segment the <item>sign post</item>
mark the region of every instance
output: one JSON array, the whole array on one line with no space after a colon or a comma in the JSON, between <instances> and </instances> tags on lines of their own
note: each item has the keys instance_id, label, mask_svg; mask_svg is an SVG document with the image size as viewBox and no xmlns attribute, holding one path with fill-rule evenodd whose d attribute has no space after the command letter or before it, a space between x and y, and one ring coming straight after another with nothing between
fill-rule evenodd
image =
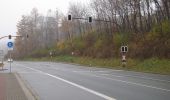
<instances>
[{"instance_id":1,"label":"sign post","mask_svg":"<svg viewBox=\"0 0 170 100\"><path fill-rule=\"evenodd\" d=\"M126 54L128 51L128 46L121 46L122 60L121 58L122 62L122 66L125 67L126 65Z\"/></svg>"},{"instance_id":2,"label":"sign post","mask_svg":"<svg viewBox=\"0 0 170 100\"><path fill-rule=\"evenodd\" d=\"M7 45L9 49L9 53L10 57L9 59L10 65L10 74L11 72L11 64L12 60L11 57L11 52L13 48L13 42L8 42Z\"/></svg>"},{"instance_id":3,"label":"sign post","mask_svg":"<svg viewBox=\"0 0 170 100\"><path fill-rule=\"evenodd\" d=\"M52 60L52 55L53 55L52 51L50 51L50 56Z\"/></svg>"}]
</instances>

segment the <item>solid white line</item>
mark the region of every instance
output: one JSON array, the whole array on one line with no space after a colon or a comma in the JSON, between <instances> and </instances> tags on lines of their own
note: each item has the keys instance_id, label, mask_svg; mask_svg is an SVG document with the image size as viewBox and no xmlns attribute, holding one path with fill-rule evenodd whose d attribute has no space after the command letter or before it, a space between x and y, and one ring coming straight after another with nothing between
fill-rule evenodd
<instances>
[{"instance_id":1,"label":"solid white line","mask_svg":"<svg viewBox=\"0 0 170 100\"><path fill-rule=\"evenodd\" d=\"M170 90L166 89L153 86L141 84L139 83L130 82L116 79L109 78L107 77L99 76L92 74L88 74L89 76L100 77L98 78L103 78L115 81L124 83L129 84L133 84L134 85L146 87L155 89L164 91L169 92L170 92ZM81 72L80 74L82 74ZM86 73L86 75L87 75L87 74ZM121 77L121 76L120 75L120 77Z\"/></svg>"},{"instance_id":2,"label":"solid white line","mask_svg":"<svg viewBox=\"0 0 170 100\"><path fill-rule=\"evenodd\" d=\"M38 74L40 72L19 72L17 73L26 74Z\"/></svg>"},{"instance_id":3,"label":"solid white line","mask_svg":"<svg viewBox=\"0 0 170 100\"><path fill-rule=\"evenodd\" d=\"M116 100L116 99L103 94L98 92L85 87L78 84L72 82L59 77L52 75L48 73L46 73L42 71L32 68L28 67L24 67L30 69L43 74L54 78L69 84L81 89L88 92L98 96L107 100Z\"/></svg>"}]
</instances>

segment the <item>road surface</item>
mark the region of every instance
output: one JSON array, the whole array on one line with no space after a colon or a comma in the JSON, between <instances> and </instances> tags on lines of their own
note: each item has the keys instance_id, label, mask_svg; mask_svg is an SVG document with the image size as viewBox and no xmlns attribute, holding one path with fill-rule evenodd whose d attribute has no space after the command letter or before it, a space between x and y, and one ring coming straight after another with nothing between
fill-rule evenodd
<instances>
[{"instance_id":1,"label":"road surface","mask_svg":"<svg viewBox=\"0 0 170 100\"><path fill-rule=\"evenodd\" d=\"M134 72L118 70L114 70L102 68L98 68L86 67L76 65L60 63L44 62L14 62L12 65L12 72L18 72L29 85L39 96L40 100L170 100L170 76L166 75L159 75L143 73ZM5 69L9 69L9 64L5 64ZM6 70L5 72L7 72L10 70Z\"/></svg>"}]
</instances>

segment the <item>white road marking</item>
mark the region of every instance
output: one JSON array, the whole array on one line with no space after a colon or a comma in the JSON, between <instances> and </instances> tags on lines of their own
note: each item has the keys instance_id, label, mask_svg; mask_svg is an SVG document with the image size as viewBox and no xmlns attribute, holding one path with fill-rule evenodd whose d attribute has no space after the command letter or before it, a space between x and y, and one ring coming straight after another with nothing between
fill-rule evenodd
<instances>
[{"instance_id":1,"label":"white road marking","mask_svg":"<svg viewBox=\"0 0 170 100\"><path fill-rule=\"evenodd\" d=\"M81 74L84 74L84 75L89 75L89 76L99 77L99 78L105 78L105 79L113 80L113 81L122 82L122 83L126 83L126 84L133 84L133 85L137 85L137 86L143 86L143 87L153 88L153 89L162 90L162 91L170 92L170 90L169 89L159 88L159 87L151 86L151 85L145 85L145 84L135 83L135 82L123 81L123 80L113 79L113 78L108 78L108 77L98 76L93 74L80 73L80 72L76 72ZM36 71L42 73L42 71L34 69L33 68L27 67L24 66L25 68L31 69ZM124 76L117 76L117 77L124 77ZM43 72L44 74L45 72ZM108 75L107 73L106 75ZM47 73L48 74L48 73ZM48 75L49 76L49 75Z\"/></svg>"},{"instance_id":2,"label":"white road marking","mask_svg":"<svg viewBox=\"0 0 170 100\"><path fill-rule=\"evenodd\" d=\"M75 72L86 72L84 73L88 72L86 73L91 72L103 73L107 73L111 71L106 71L94 70L88 70L84 71L82 70L78 70L76 71L72 71Z\"/></svg>"},{"instance_id":3,"label":"white road marking","mask_svg":"<svg viewBox=\"0 0 170 100\"><path fill-rule=\"evenodd\" d=\"M43 74L54 78L69 84L76 87L88 92L98 96L107 100L117 100L115 98L111 97L108 96L93 90L80 85L72 82L59 77L52 75L48 73L46 73L42 71L32 68L28 67L24 67L30 69Z\"/></svg>"},{"instance_id":4,"label":"white road marking","mask_svg":"<svg viewBox=\"0 0 170 100\"><path fill-rule=\"evenodd\" d=\"M101 73L101 75L109 75L110 76L110 75L115 77L132 77L132 78L141 78L141 79L146 79L146 80L160 81L160 82L167 82L170 83L170 81L168 80L157 79L158 78L142 77L142 76L132 76L132 75L114 75L114 74L107 74L107 73L110 73L111 71L101 71L101 70L85 70L84 72L83 70L74 70L72 72L76 72L79 73L79 72L83 72L83 73L97 72L97 73ZM70 71L70 69L68 70L68 69L63 69L63 68L54 68L54 67L51 67L52 69L55 69L55 70L61 70L61 71ZM114 70L114 71L122 71L122 70ZM112 70L113 71L113 70Z\"/></svg>"},{"instance_id":5,"label":"white road marking","mask_svg":"<svg viewBox=\"0 0 170 100\"><path fill-rule=\"evenodd\" d=\"M168 80L164 80L155 78L143 77L138 76L126 75L127 77L130 76L128 77L133 77L145 79L157 81L167 82L170 83L170 81Z\"/></svg>"},{"instance_id":6,"label":"white road marking","mask_svg":"<svg viewBox=\"0 0 170 100\"><path fill-rule=\"evenodd\" d=\"M84 74L87 75L96 77L103 78L115 81L124 83L129 84L133 84L134 85L146 87L155 89L164 91L169 92L170 92L170 90L166 89L153 86L149 85L146 85L138 83L126 81L115 79L101 76L99 76L92 74ZM85 73L81 73L79 74L83 74ZM121 75L120 77L122 77Z\"/></svg>"},{"instance_id":7,"label":"white road marking","mask_svg":"<svg viewBox=\"0 0 170 100\"><path fill-rule=\"evenodd\" d=\"M125 75L120 75L106 74L100 74L103 75L109 75L117 77L131 77L144 79L156 81L166 82L170 83L170 81L169 80L165 80L154 78L145 77L139 76ZM122 70L114 70L108 71L96 70L92 70L88 69L90 70L84 70L86 71L81 70L73 71L74 72L94 72L105 73L109 73L113 71L124 71ZM52 65L52 67L53 69L58 70L63 70L63 71L67 70L68 71L67 69L55 68L54 69ZM70 70L69 69L69 71L70 71Z\"/></svg>"},{"instance_id":8,"label":"white road marking","mask_svg":"<svg viewBox=\"0 0 170 100\"><path fill-rule=\"evenodd\" d=\"M19 72L17 73L26 74L39 74L39 72Z\"/></svg>"},{"instance_id":9,"label":"white road marking","mask_svg":"<svg viewBox=\"0 0 170 100\"><path fill-rule=\"evenodd\" d=\"M109 74L102 74L100 75L111 76L109 75L114 76L110 74ZM125 76L120 76L114 75L115 77L123 77Z\"/></svg>"},{"instance_id":10,"label":"white road marking","mask_svg":"<svg viewBox=\"0 0 170 100\"><path fill-rule=\"evenodd\" d=\"M154 78L144 77L139 76L125 75L120 75L106 74L100 74L103 75L107 75L117 77L127 77L138 78L150 80L157 81L166 82L170 83L170 81L166 80L163 80Z\"/></svg>"}]
</instances>

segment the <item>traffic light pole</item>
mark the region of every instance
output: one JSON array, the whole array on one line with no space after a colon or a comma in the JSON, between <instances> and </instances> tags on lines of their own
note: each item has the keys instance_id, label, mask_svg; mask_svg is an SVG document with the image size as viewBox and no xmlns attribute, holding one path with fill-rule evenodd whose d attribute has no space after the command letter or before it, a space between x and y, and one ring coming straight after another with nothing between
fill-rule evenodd
<instances>
[{"instance_id":1,"label":"traffic light pole","mask_svg":"<svg viewBox=\"0 0 170 100\"><path fill-rule=\"evenodd\" d=\"M0 40L7 37L9 36L2 36L4 37L0 37Z\"/></svg>"},{"instance_id":2,"label":"traffic light pole","mask_svg":"<svg viewBox=\"0 0 170 100\"><path fill-rule=\"evenodd\" d=\"M7 37L10 39L13 37L24 37L20 35L11 36L13 35L10 35L6 36L0 37L0 40ZM10 61L10 74L11 72L11 65L12 61L11 54L11 50L9 51ZM28 38L29 37L27 33L26 38Z\"/></svg>"},{"instance_id":3,"label":"traffic light pole","mask_svg":"<svg viewBox=\"0 0 170 100\"><path fill-rule=\"evenodd\" d=\"M73 17L70 15L68 15L68 20L71 21L73 19L78 19L83 20L87 20L91 23L92 21L92 17L88 17L88 19L87 18L77 17Z\"/></svg>"},{"instance_id":4,"label":"traffic light pole","mask_svg":"<svg viewBox=\"0 0 170 100\"><path fill-rule=\"evenodd\" d=\"M104 22L115 23L116 24L116 22L108 20L97 19L93 19L92 17L85 18L77 17L72 17L72 15L68 15L68 20L72 21L70 20L74 19L87 20L91 23L94 21L98 21L99 23L99 21ZM119 27L120 25L117 24Z\"/></svg>"},{"instance_id":5,"label":"traffic light pole","mask_svg":"<svg viewBox=\"0 0 170 100\"><path fill-rule=\"evenodd\" d=\"M24 37L20 35L13 36L11 35L7 36L0 37L0 40L7 37ZM28 35L27 36L28 38Z\"/></svg>"}]
</instances>

